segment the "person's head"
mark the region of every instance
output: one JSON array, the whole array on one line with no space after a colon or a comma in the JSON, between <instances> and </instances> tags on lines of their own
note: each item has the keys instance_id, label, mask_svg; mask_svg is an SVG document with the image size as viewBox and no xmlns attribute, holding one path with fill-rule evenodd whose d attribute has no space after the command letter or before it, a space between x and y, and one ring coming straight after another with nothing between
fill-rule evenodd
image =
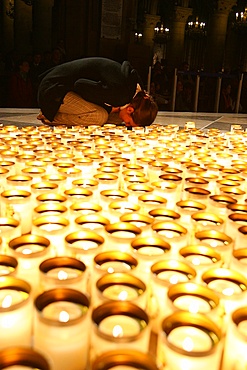
<instances>
[{"instance_id":1,"label":"person's head","mask_svg":"<svg viewBox=\"0 0 247 370\"><path fill-rule=\"evenodd\" d=\"M125 109L120 110L119 117L125 122L126 126L138 127L142 127L149 126L152 124L156 117L158 112L158 105L154 102L153 98L149 96L146 92L142 90L142 91L138 92L131 101L129 105L124 108Z\"/></svg>"}]
</instances>

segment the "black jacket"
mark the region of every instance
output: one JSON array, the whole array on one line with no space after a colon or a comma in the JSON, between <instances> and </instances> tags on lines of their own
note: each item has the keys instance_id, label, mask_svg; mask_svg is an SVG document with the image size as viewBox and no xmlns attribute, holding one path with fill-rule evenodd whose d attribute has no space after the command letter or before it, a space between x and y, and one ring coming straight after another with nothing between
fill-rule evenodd
<instances>
[{"instance_id":1,"label":"black jacket","mask_svg":"<svg viewBox=\"0 0 247 370\"><path fill-rule=\"evenodd\" d=\"M96 57L75 60L59 65L45 72L41 77L38 93L38 103L41 110L45 117L52 121L59 108L63 101L64 96L71 91L75 92L85 100L94 103L103 107L109 112L110 109L105 104L117 107L129 103L135 94L137 82L143 87L142 82L136 70L132 68L129 62L125 61L121 64L110 59Z\"/></svg>"}]
</instances>

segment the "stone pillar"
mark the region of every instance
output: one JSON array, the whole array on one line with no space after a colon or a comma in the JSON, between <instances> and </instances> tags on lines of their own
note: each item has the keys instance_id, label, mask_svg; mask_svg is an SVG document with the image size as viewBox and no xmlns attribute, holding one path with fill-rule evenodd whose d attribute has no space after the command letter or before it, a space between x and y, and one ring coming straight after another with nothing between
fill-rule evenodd
<instances>
[{"instance_id":1,"label":"stone pillar","mask_svg":"<svg viewBox=\"0 0 247 370\"><path fill-rule=\"evenodd\" d=\"M44 52L52 49L52 16L53 0L35 0L33 3L33 23L32 42L33 50L43 53Z\"/></svg>"},{"instance_id":2,"label":"stone pillar","mask_svg":"<svg viewBox=\"0 0 247 370\"><path fill-rule=\"evenodd\" d=\"M31 38L32 26L32 6L28 5L22 0L15 0L14 15L14 43L15 49L23 55L27 54L32 52Z\"/></svg>"},{"instance_id":3,"label":"stone pillar","mask_svg":"<svg viewBox=\"0 0 247 370\"><path fill-rule=\"evenodd\" d=\"M170 65L175 68L179 67L183 61L184 55L184 46L185 28L188 18L192 13L192 8L187 8L179 6L175 6L173 15L173 19L170 31L170 38L168 46L167 58Z\"/></svg>"},{"instance_id":4,"label":"stone pillar","mask_svg":"<svg viewBox=\"0 0 247 370\"><path fill-rule=\"evenodd\" d=\"M3 52L5 53L13 49L14 45L14 19L12 15L11 14L11 8L9 2L9 0L1 0L3 1L2 8L2 13L1 17L2 23L2 42ZM6 14L6 12L9 12L9 15Z\"/></svg>"},{"instance_id":5,"label":"stone pillar","mask_svg":"<svg viewBox=\"0 0 247 370\"><path fill-rule=\"evenodd\" d=\"M232 7L236 4L236 0L220 0L216 5L216 9L210 17L209 23L207 28L208 30L207 41L207 45L205 57L205 70L212 72L216 72L221 71L224 66L224 54L226 37L228 21L228 17Z\"/></svg>"},{"instance_id":6,"label":"stone pillar","mask_svg":"<svg viewBox=\"0 0 247 370\"><path fill-rule=\"evenodd\" d=\"M143 36L143 43L151 48L153 47L154 31L154 29L158 21L159 23L160 19L160 16L150 14L146 14L145 16L145 20Z\"/></svg>"}]
</instances>

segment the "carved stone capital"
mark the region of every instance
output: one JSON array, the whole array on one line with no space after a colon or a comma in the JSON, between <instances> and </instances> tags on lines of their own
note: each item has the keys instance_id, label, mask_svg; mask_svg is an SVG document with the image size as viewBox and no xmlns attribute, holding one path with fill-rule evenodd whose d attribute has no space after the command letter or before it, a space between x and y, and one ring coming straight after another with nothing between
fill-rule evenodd
<instances>
[{"instance_id":1,"label":"carved stone capital","mask_svg":"<svg viewBox=\"0 0 247 370\"><path fill-rule=\"evenodd\" d=\"M181 22L186 23L188 19L188 18L191 14L192 16L193 10L192 8L187 8L179 6L176 6L174 9L173 17L173 21L177 22Z\"/></svg>"},{"instance_id":2,"label":"carved stone capital","mask_svg":"<svg viewBox=\"0 0 247 370\"><path fill-rule=\"evenodd\" d=\"M226 14L228 15L231 11L233 6L237 5L237 1L235 0L219 0L215 1L215 9L217 13L221 13Z\"/></svg>"}]
</instances>

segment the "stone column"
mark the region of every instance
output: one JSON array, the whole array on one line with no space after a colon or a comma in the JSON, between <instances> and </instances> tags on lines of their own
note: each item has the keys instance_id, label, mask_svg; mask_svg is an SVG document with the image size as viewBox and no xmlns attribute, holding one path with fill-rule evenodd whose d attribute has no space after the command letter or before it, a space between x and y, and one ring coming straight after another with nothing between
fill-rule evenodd
<instances>
[{"instance_id":1,"label":"stone column","mask_svg":"<svg viewBox=\"0 0 247 370\"><path fill-rule=\"evenodd\" d=\"M228 17L232 7L236 4L236 0L221 0L217 2L215 11L213 13L210 17L209 23L207 28L208 30L207 41L207 45L205 57L205 70L212 72L216 72L221 71L224 65L224 54L226 37L228 21Z\"/></svg>"},{"instance_id":2,"label":"stone column","mask_svg":"<svg viewBox=\"0 0 247 370\"><path fill-rule=\"evenodd\" d=\"M32 26L32 6L28 5L22 0L15 0L14 3L15 3L14 12L15 12L14 17L14 43L15 49L23 55L27 54L32 52L31 38Z\"/></svg>"},{"instance_id":3,"label":"stone column","mask_svg":"<svg viewBox=\"0 0 247 370\"><path fill-rule=\"evenodd\" d=\"M3 1L2 8L2 13L1 17L2 23L2 40L3 52L5 53L13 49L14 45L14 19L12 15L11 14L11 10L15 10L10 6L9 1L10 0L1 0ZM10 12L8 16L6 12Z\"/></svg>"},{"instance_id":4,"label":"stone column","mask_svg":"<svg viewBox=\"0 0 247 370\"><path fill-rule=\"evenodd\" d=\"M167 55L170 66L177 68L183 62L184 52L184 46L185 28L188 18L192 13L192 8L188 8L179 6L175 6L174 10L173 19L171 26L170 33L170 38L169 42Z\"/></svg>"},{"instance_id":5,"label":"stone column","mask_svg":"<svg viewBox=\"0 0 247 370\"><path fill-rule=\"evenodd\" d=\"M143 43L151 48L153 47L154 31L154 29L158 21L159 23L160 19L160 16L150 14L146 14L145 16L145 20L143 38Z\"/></svg>"},{"instance_id":6,"label":"stone column","mask_svg":"<svg viewBox=\"0 0 247 370\"><path fill-rule=\"evenodd\" d=\"M52 50L52 10L54 2L53 0L35 0L33 3L33 24L32 43L34 51L38 51L42 53L48 50Z\"/></svg>"}]
</instances>

